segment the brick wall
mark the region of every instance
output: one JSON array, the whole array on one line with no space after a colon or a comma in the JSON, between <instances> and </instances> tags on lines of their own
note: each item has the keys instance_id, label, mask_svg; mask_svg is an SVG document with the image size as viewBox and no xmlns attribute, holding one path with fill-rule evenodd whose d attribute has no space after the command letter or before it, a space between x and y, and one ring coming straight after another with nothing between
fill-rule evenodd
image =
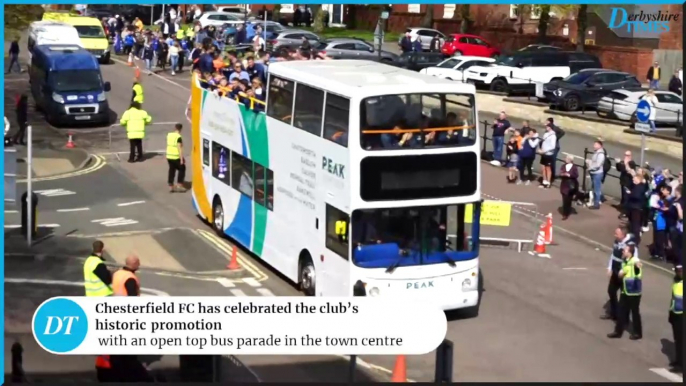
<instances>
[{"instance_id":1,"label":"brick wall","mask_svg":"<svg viewBox=\"0 0 686 386\"><path fill-rule=\"evenodd\" d=\"M597 55L605 68L628 72L637 76L639 80L643 80L653 61L653 50L647 48L625 47L586 46L585 52Z\"/></svg>"},{"instance_id":2,"label":"brick wall","mask_svg":"<svg viewBox=\"0 0 686 386\"><path fill-rule=\"evenodd\" d=\"M671 14L675 14L679 15L678 20L670 22L670 30L661 34L658 49L668 49L683 50L683 23L682 4L670 4L663 6L663 9Z\"/></svg>"}]
</instances>

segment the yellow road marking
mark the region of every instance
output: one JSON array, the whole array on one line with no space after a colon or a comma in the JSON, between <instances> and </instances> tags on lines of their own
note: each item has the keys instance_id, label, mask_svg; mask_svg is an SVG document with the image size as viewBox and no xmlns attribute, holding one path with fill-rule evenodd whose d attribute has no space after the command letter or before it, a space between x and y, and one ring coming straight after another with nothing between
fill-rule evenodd
<instances>
[{"instance_id":1,"label":"yellow road marking","mask_svg":"<svg viewBox=\"0 0 686 386\"><path fill-rule=\"evenodd\" d=\"M268 279L267 275L252 263L248 261L246 256L245 256L236 245L238 251L237 255L237 259L240 265L254 276L255 280L260 281L264 281ZM221 239L209 231L199 229L195 232L212 244L226 253L230 257L232 252L231 247L227 242ZM236 281L241 282L241 279Z\"/></svg>"},{"instance_id":2,"label":"yellow road marking","mask_svg":"<svg viewBox=\"0 0 686 386\"><path fill-rule=\"evenodd\" d=\"M106 162L104 157L97 155L90 155L94 160L94 164L84 169L68 173L52 176L40 177L36 178L32 178L32 182L46 181L55 180L73 177L82 175L94 172L100 169L106 165ZM22 183L26 183L28 179L21 179L16 182Z\"/></svg>"}]
</instances>

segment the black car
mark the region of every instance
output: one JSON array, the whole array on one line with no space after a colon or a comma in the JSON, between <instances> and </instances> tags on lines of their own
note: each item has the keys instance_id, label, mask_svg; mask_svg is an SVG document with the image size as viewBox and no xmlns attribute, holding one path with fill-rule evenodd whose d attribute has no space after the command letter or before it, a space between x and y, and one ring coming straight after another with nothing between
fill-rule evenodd
<instances>
[{"instance_id":1,"label":"black car","mask_svg":"<svg viewBox=\"0 0 686 386\"><path fill-rule=\"evenodd\" d=\"M559 51L562 49L561 48L554 46L550 45L538 44L532 44L518 50L520 52L539 51L537 52L546 51Z\"/></svg>"},{"instance_id":2,"label":"black car","mask_svg":"<svg viewBox=\"0 0 686 386\"><path fill-rule=\"evenodd\" d=\"M543 90L545 99L553 106L568 111L575 111L587 107L595 107L601 98L609 94L614 90L619 89L640 87L641 83L635 76L628 73L611 70L601 69L584 69L569 76L562 80L558 80L545 84Z\"/></svg>"},{"instance_id":3,"label":"black car","mask_svg":"<svg viewBox=\"0 0 686 386\"><path fill-rule=\"evenodd\" d=\"M415 71L419 71L425 68L434 67L446 59L446 55L439 52L438 53L430 52L408 52L400 55L397 60L393 64L399 67Z\"/></svg>"}]
</instances>

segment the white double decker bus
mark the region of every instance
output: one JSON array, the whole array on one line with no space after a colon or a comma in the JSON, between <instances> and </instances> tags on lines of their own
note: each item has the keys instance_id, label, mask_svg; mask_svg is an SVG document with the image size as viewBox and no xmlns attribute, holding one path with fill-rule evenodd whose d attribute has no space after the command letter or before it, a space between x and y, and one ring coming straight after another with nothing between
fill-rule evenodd
<instances>
[{"instance_id":1,"label":"white double decker bus","mask_svg":"<svg viewBox=\"0 0 686 386\"><path fill-rule=\"evenodd\" d=\"M480 154L474 86L440 79L374 62L340 60L332 61L295 61L270 64L266 103L253 100L233 100L204 89L195 79L192 86L192 200L199 215L210 223L218 233L228 236L298 285L309 296L350 296L357 281L364 283L368 296L404 296L438 302L446 310L479 306L479 283L478 244L480 208Z\"/></svg>"}]
</instances>

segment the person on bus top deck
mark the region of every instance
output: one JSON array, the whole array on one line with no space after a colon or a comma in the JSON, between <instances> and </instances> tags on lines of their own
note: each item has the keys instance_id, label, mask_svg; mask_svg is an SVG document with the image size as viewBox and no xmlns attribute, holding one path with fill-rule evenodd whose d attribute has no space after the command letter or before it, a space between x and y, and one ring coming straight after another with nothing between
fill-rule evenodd
<instances>
[{"instance_id":1,"label":"person on bus top deck","mask_svg":"<svg viewBox=\"0 0 686 386\"><path fill-rule=\"evenodd\" d=\"M403 122L399 122L392 130L394 131L391 133L384 133L380 135L381 143L383 148L396 148L403 147L407 144L412 140L412 133L403 131L407 125Z\"/></svg>"}]
</instances>

